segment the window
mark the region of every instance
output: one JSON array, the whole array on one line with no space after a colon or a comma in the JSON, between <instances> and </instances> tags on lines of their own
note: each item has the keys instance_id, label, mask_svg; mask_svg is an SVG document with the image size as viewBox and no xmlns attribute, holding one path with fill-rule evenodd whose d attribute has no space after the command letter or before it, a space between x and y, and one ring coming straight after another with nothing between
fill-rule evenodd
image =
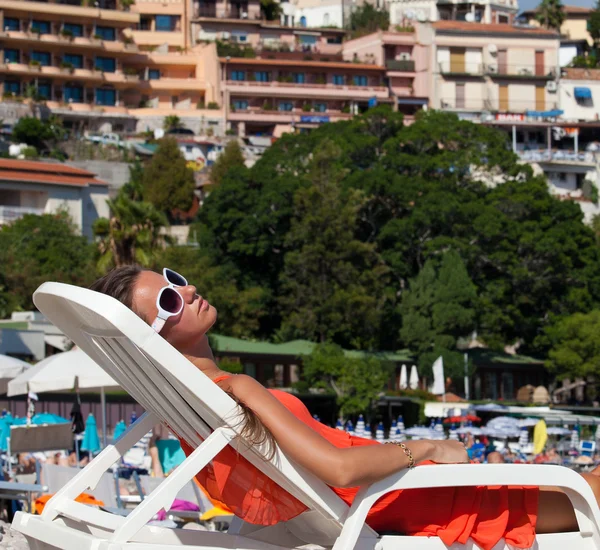
<instances>
[{"instance_id":1,"label":"window","mask_svg":"<svg viewBox=\"0 0 600 550\"><path fill-rule=\"evenodd\" d=\"M155 30L159 32L171 32L175 30L177 26L178 20L177 16L163 15L157 15L155 19Z\"/></svg>"},{"instance_id":2,"label":"window","mask_svg":"<svg viewBox=\"0 0 600 550\"><path fill-rule=\"evenodd\" d=\"M114 73L116 70L116 61L114 58L100 57L96 57L95 67L96 69L105 72Z\"/></svg>"},{"instance_id":3,"label":"window","mask_svg":"<svg viewBox=\"0 0 600 550\"><path fill-rule=\"evenodd\" d=\"M270 80L270 73L266 71L259 71L255 72L255 80L259 82L269 82Z\"/></svg>"},{"instance_id":4,"label":"window","mask_svg":"<svg viewBox=\"0 0 600 550\"><path fill-rule=\"evenodd\" d=\"M103 40L108 41L116 41L116 33L115 28L111 27L97 25L95 31L95 36Z\"/></svg>"},{"instance_id":5,"label":"window","mask_svg":"<svg viewBox=\"0 0 600 550\"><path fill-rule=\"evenodd\" d=\"M64 88L64 100L68 102L83 103L83 87L78 85L72 84L67 84Z\"/></svg>"},{"instance_id":6,"label":"window","mask_svg":"<svg viewBox=\"0 0 600 550\"><path fill-rule=\"evenodd\" d=\"M455 92L456 94L455 99L456 99L455 103L455 107L461 109L465 108L465 83L456 83L456 87Z\"/></svg>"},{"instance_id":7,"label":"window","mask_svg":"<svg viewBox=\"0 0 600 550\"><path fill-rule=\"evenodd\" d=\"M241 110L247 110L248 108L248 101L246 100L235 100L231 103L235 111Z\"/></svg>"},{"instance_id":8,"label":"window","mask_svg":"<svg viewBox=\"0 0 600 550\"><path fill-rule=\"evenodd\" d=\"M31 24L31 32L42 34L51 34L51 24L47 21L33 20Z\"/></svg>"},{"instance_id":9,"label":"window","mask_svg":"<svg viewBox=\"0 0 600 550\"><path fill-rule=\"evenodd\" d=\"M20 95L21 91L21 86L20 81L16 80L6 80L4 83L4 93L7 94L9 93L15 95Z\"/></svg>"},{"instance_id":10,"label":"window","mask_svg":"<svg viewBox=\"0 0 600 550\"><path fill-rule=\"evenodd\" d=\"M307 27L307 20L305 16L301 16L300 19L300 26L303 27Z\"/></svg>"},{"instance_id":11,"label":"window","mask_svg":"<svg viewBox=\"0 0 600 550\"><path fill-rule=\"evenodd\" d=\"M161 77L161 73L159 69L149 69L148 72L148 80L159 80Z\"/></svg>"},{"instance_id":12,"label":"window","mask_svg":"<svg viewBox=\"0 0 600 550\"><path fill-rule=\"evenodd\" d=\"M231 73L231 80L236 81L242 81L246 80L246 75L245 71L237 70L233 70Z\"/></svg>"},{"instance_id":13,"label":"window","mask_svg":"<svg viewBox=\"0 0 600 550\"><path fill-rule=\"evenodd\" d=\"M116 106L116 92L114 89L106 88L97 88L95 96L95 101L97 105L106 106Z\"/></svg>"},{"instance_id":14,"label":"window","mask_svg":"<svg viewBox=\"0 0 600 550\"><path fill-rule=\"evenodd\" d=\"M327 108L327 104L325 103L314 103L313 106L314 112L326 112Z\"/></svg>"},{"instance_id":15,"label":"window","mask_svg":"<svg viewBox=\"0 0 600 550\"><path fill-rule=\"evenodd\" d=\"M353 78L353 82L355 86L367 86L368 84L368 79L366 76L362 75L355 75Z\"/></svg>"},{"instance_id":16,"label":"window","mask_svg":"<svg viewBox=\"0 0 600 550\"><path fill-rule=\"evenodd\" d=\"M17 18L9 17L5 17L4 20L4 30L9 31L19 31L20 29L20 20Z\"/></svg>"},{"instance_id":17,"label":"window","mask_svg":"<svg viewBox=\"0 0 600 550\"><path fill-rule=\"evenodd\" d=\"M345 83L345 79L343 75L333 75L333 84L336 85L344 85Z\"/></svg>"},{"instance_id":18,"label":"window","mask_svg":"<svg viewBox=\"0 0 600 550\"><path fill-rule=\"evenodd\" d=\"M509 17L508 15L498 14L498 23L501 24L508 24L509 22Z\"/></svg>"},{"instance_id":19,"label":"window","mask_svg":"<svg viewBox=\"0 0 600 550\"><path fill-rule=\"evenodd\" d=\"M31 54L31 61L35 61L39 62L40 65L45 66L49 66L51 63L51 54L48 52L33 51Z\"/></svg>"},{"instance_id":20,"label":"window","mask_svg":"<svg viewBox=\"0 0 600 550\"><path fill-rule=\"evenodd\" d=\"M5 49L4 51L4 55L5 63L19 63L20 61L20 51L17 49Z\"/></svg>"},{"instance_id":21,"label":"window","mask_svg":"<svg viewBox=\"0 0 600 550\"><path fill-rule=\"evenodd\" d=\"M83 35L83 25L79 24L71 23L64 23L63 27L63 31L66 31L72 34L72 36L77 37L82 37Z\"/></svg>"},{"instance_id":22,"label":"window","mask_svg":"<svg viewBox=\"0 0 600 550\"><path fill-rule=\"evenodd\" d=\"M82 55L74 54L64 54L63 59L63 63L69 64L78 69L83 68L83 57Z\"/></svg>"},{"instance_id":23,"label":"window","mask_svg":"<svg viewBox=\"0 0 600 550\"><path fill-rule=\"evenodd\" d=\"M247 33L245 32L235 31L233 32L232 33L232 37L233 41L240 43L246 43L247 41Z\"/></svg>"},{"instance_id":24,"label":"window","mask_svg":"<svg viewBox=\"0 0 600 550\"><path fill-rule=\"evenodd\" d=\"M305 77L305 73L293 73L293 82L297 84L304 84L306 80Z\"/></svg>"},{"instance_id":25,"label":"window","mask_svg":"<svg viewBox=\"0 0 600 550\"><path fill-rule=\"evenodd\" d=\"M328 26L330 22L330 18L329 13L325 13L323 17L323 26Z\"/></svg>"},{"instance_id":26,"label":"window","mask_svg":"<svg viewBox=\"0 0 600 550\"><path fill-rule=\"evenodd\" d=\"M38 83L37 88L37 95L43 99L51 99L51 86L50 82L46 81L43 81Z\"/></svg>"},{"instance_id":27,"label":"window","mask_svg":"<svg viewBox=\"0 0 600 550\"><path fill-rule=\"evenodd\" d=\"M152 19L148 17L141 17L139 25L139 30L148 31L150 31L152 27Z\"/></svg>"},{"instance_id":28,"label":"window","mask_svg":"<svg viewBox=\"0 0 600 550\"><path fill-rule=\"evenodd\" d=\"M293 109L293 103L291 102L283 102L283 101L279 103L279 106L278 110L281 111L292 111Z\"/></svg>"},{"instance_id":29,"label":"window","mask_svg":"<svg viewBox=\"0 0 600 550\"><path fill-rule=\"evenodd\" d=\"M300 34L299 39L300 44L307 45L316 45L317 41L317 36L309 35L301 35Z\"/></svg>"}]
</instances>

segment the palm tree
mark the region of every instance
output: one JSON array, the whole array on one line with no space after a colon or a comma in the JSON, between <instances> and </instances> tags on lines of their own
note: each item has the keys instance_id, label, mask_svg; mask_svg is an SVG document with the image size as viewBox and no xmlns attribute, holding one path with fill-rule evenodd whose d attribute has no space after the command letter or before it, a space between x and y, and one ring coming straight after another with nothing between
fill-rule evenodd
<instances>
[{"instance_id":1,"label":"palm tree","mask_svg":"<svg viewBox=\"0 0 600 550\"><path fill-rule=\"evenodd\" d=\"M119 267L123 265L139 264L146 267L151 265L158 251L171 242L171 238L162 231L168 224L167 217L149 202L133 200L128 194L127 190L122 188L116 198L108 201L111 213L111 218L100 218L95 221L93 231L97 241L99 255L98 268L103 272L107 271L111 266Z\"/></svg>"},{"instance_id":2,"label":"palm tree","mask_svg":"<svg viewBox=\"0 0 600 550\"><path fill-rule=\"evenodd\" d=\"M538 22L548 29L553 29L559 32L563 22L564 22L565 16L561 0L542 0L537 9L536 18Z\"/></svg>"},{"instance_id":3,"label":"palm tree","mask_svg":"<svg viewBox=\"0 0 600 550\"><path fill-rule=\"evenodd\" d=\"M184 127L183 123L180 118L176 115L169 115L164 118L163 123L163 130L168 131L174 129L178 129Z\"/></svg>"}]
</instances>

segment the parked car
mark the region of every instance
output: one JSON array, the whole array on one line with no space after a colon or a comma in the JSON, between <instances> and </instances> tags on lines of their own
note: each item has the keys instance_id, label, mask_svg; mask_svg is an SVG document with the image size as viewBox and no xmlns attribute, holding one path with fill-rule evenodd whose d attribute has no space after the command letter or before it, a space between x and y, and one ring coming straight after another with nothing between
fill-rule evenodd
<instances>
[{"instance_id":1,"label":"parked car","mask_svg":"<svg viewBox=\"0 0 600 550\"><path fill-rule=\"evenodd\" d=\"M125 144L117 134L111 133L106 133L99 135L91 135L85 136L85 140L95 143L98 143L104 145L114 145L118 147L124 146Z\"/></svg>"},{"instance_id":2,"label":"parked car","mask_svg":"<svg viewBox=\"0 0 600 550\"><path fill-rule=\"evenodd\" d=\"M174 128L167 131L165 135L184 136L195 136L195 133L191 130L187 128Z\"/></svg>"}]
</instances>

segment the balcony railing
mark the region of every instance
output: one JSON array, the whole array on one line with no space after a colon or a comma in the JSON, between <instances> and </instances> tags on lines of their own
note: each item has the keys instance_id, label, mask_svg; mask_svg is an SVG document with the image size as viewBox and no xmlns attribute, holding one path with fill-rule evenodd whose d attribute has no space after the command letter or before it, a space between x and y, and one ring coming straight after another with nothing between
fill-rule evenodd
<instances>
[{"instance_id":1,"label":"balcony railing","mask_svg":"<svg viewBox=\"0 0 600 550\"><path fill-rule=\"evenodd\" d=\"M272 88L291 88L307 89L314 88L324 90L337 90L341 91L345 90L379 92L387 92L388 88L381 86L360 86L348 84L344 85L338 85L330 83L301 83L285 82L271 81L267 82L255 81L241 81L227 80L226 82L227 86L237 86L251 88L269 87Z\"/></svg>"},{"instance_id":2,"label":"balcony railing","mask_svg":"<svg viewBox=\"0 0 600 550\"><path fill-rule=\"evenodd\" d=\"M555 68L545 66L526 64L510 64L512 65L494 63L486 64L471 62L458 61L454 62L448 61L438 63L439 73L445 75L482 76L486 75L495 78L534 79L544 79L546 80L555 78L556 72Z\"/></svg>"},{"instance_id":3,"label":"balcony railing","mask_svg":"<svg viewBox=\"0 0 600 550\"><path fill-rule=\"evenodd\" d=\"M385 64L388 71L407 72L415 72L415 62L412 60L398 60L388 59Z\"/></svg>"},{"instance_id":4,"label":"balcony railing","mask_svg":"<svg viewBox=\"0 0 600 550\"><path fill-rule=\"evenodd\" d=\"M544 162L567 163L573 163L591 165L595 164L595 155L591 152L576 152L573 150L556 150L538 149L540 150L517 151L517 155L523 160L529 162Z\"/></svg>"},{"instance_id":5,"label":"balcony railing","mask_svg":"<svg viewBox=\"0 0 600 550\"><path fill-rule=\"evenodd\" d=\"M17 206L6 206L0 205L0 224L5 223L9 223L22 217L27 214L31 214L40 215L44 213L44 209L42 208L25 207Z\"/></svg>"},{"instance_id":6,"label":"balcony railing","mask_svg":"<svg viewBox=\"0 0 600 550\"><path fill-rule=\"evenodd\" d=\"M501 112L516 113L524 113L527 111L551 111L556 109L556 104L551 102L546 102L542 105L533 100L514 100L509 98L506 102L501 101L497 98L476 98L466 97L461 100L453 96L448 98L441 98L440 103L440 109Z\"/></svg>"}]
</instances>

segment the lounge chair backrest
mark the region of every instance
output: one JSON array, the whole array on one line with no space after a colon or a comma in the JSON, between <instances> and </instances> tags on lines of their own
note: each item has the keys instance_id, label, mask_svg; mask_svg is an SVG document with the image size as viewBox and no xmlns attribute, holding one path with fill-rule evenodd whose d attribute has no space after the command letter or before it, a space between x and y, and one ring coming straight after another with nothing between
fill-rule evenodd
<instances>
[{"instance_id":1,"label":"lounge chair backrest","mask_svg":"<svg viewBox=\"0 0 600 550\"><path fill-rule=\"evenodd\" d=\"M43 464L42 468L41 477L42 483L48 487L48 492L52 494L57 492L81 471L79 468L62 466L51 464ZM92 490L86 491L109 507L117 507L116 487L115 482L111 474L107 473L102 475L99 484Z\"/></svg>"},{"instance_id":2,"label":"lounge chair backrest","mask_svg":"<svg viewBox=\"0 0 600 550\"><path fill-rule=\"evenodd\" d=\"M183 487L176 496L176 499L187 501L198 505L202 513L210 510L213 506L200 489L196 487L194 481L192 480ZM166 478L158 477L153 477L146 475L139 476L142 489L145 495L149 494L157 488Z\"/></svg>"},{"instance_id":3,"label":"lounge chair backrest","mask_svg":"<svg viewBox=\"0 0 600 550\"><path fill-rule=\"evenodd\" d=\"M134 313L115 299L93 291L60 283L45 283L34 294L34 303L45 316L66 334L110 375L147 411L151 411L167 425L171 431L195 448L216 429L225 427L239 434L239 412L236 403L206 376ZM274 458L268 462L264 457L264 450L251 446L239 437L231 442L247 460L313 511L309 516L311 525L317 525L322 533L340 530L348 509L347 505L320 480L294 464L278 448Z\"/></svg>"}]
</instances>

